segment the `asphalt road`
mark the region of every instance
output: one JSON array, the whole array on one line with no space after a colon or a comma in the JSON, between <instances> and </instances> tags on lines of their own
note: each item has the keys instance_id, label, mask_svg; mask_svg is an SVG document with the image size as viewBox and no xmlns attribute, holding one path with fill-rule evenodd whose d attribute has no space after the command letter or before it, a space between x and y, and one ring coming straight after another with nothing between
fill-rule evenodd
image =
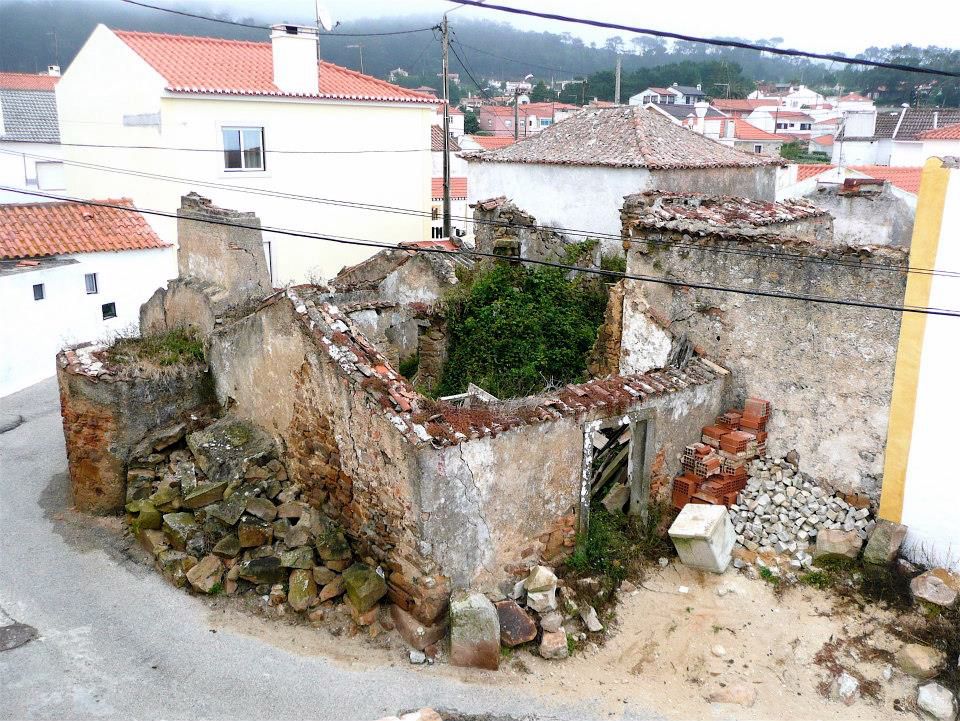
<instances>
[{"instance_id":1,"label":"asphalt road","mask_svg":"<svg viewBox=\"0 0 960 721\"><path fill-rule=\"evenodd\" d=\"M448 718L609 718L587 689L583 701L575 706L487 683L466 683L437 674L435 669L401 665L358 670L320 655L301 655L226 628L211 634L210 609L203 602L167 584L161 576L109 548L109 535L72 534L60 519L68 505L65 455L56 384L52 379L0 400L0 413L23 415L24 423L0 435L0 627L15 621L37 629L38 638L0 654L0 719L42 718L207 719L370 719L424 706L445 710ZM625 718L638 718L635 710L627 710Z\"/></svg>"}]
</instances>

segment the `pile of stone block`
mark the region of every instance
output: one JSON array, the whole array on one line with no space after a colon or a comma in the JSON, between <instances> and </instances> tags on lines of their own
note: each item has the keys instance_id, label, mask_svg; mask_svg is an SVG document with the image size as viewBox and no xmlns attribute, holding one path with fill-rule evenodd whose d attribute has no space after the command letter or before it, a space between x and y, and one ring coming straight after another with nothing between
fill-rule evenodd
<instances>
[{"instance_id":1,"label":"pile of stone block","mask_svg":"<svg viewBox=\"0 0 960 721\"><path fill-rule=\"evenodd\" d=\"M303 489L289 480L272 437L250 423L225 417L192 431L185 422L155 431L140 444L128 465L126 519L143 546L154 556L158 568L173 584L207 594L254 593L273 606L308 614L347 599L354 622L365 627L377 621L377 605L388 589L381 570L356 560L342 529L300 497Z\"/></svg>"}]
</instances>

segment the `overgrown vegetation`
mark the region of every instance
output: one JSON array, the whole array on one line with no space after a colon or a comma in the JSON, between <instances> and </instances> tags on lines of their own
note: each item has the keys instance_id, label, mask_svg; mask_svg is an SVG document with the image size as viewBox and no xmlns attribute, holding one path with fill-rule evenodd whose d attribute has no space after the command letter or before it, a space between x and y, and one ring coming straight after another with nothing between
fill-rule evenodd
<instances>
[{"instance_id":1,"label":"overgrown vegetation","mask_svg":"<svg viewBox=\"0 0 960 721\"><path fill-rule=\"evenodd\" d=\"M470 381L501 398L530 395L552 384L579 382L585 379L587 358L602 322L607 300L607 287L595 277L569 276L560 269L497 265L483 267L462 282L446 300L449 345L449 355L437 392L440 396L463 392Z\"/></svg>"},{"instance_id":2,"label":"overgrown vegetation","mask_svg":"<svg viewBox=\"0 0 960 721\"><path fill-rule=\"evenodd\" d=\"M819 163L828 164L832 161L827 153L818 151L809 153L807 144L799 141L788 143L781 145L780 152L781 157L795 163L810 163L814 164Z\"/></svg>"},{"instance_id":3,"label":"overgrown vegetation","mask_svg":"<svg viewBox=\"0 0 960 721\"><path fill-rule=\"evenodd\" d=\"M606 254L601 256L600 267L603 270L621 273L626 273L626 255L620 255Z\"/></svg>"},{"instance_id":4,"label":"overgrown vegetation","mask_svg":"<svg viewBox=\"0 0 960 721\"><path fill-rule=\"evenodd\" d=\"M124 366L139 364L148 364L164 368L180 365L191 365L205 362L203 343L192 330L179 328L161 334L143 337L125 337L117 339L105 352L105 360L109 365Z\"/></svg>"},{"instance_id":5,"label":"overgrown vegetation","mask_svg":"<svg viewBox=\"0 0 960 721\"><path fill-rule=\"evenodd\" d=\"M415 354L400 361L398 369L401 375L408 379L412 379L418 370L419 362L419 355Z\"/></svg>"}]
</instances>

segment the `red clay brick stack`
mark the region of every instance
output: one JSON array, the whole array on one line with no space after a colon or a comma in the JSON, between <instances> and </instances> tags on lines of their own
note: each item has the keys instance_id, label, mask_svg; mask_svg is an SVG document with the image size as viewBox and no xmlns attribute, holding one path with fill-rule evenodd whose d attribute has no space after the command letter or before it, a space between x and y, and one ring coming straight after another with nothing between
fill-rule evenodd
<instances>
[{"instance_id":1,"label":"red clay brick stack","mask_svg":"<svg viewBox=\"0 0 960 721\"><path fill-rule=\"evenodd\" d=\"M697 503L729 506L736 502L737 495L745 486L748 478L747 465L751 460L766 455L766 427L771 408L769 401L756 398L747 398L743 409L730 410L718 417L715 423L702 429L701 442L686 446L682 460L683 473L674 479L672 501L674 508L680 509L688 503Z\"/></svg>"}]
</instances>

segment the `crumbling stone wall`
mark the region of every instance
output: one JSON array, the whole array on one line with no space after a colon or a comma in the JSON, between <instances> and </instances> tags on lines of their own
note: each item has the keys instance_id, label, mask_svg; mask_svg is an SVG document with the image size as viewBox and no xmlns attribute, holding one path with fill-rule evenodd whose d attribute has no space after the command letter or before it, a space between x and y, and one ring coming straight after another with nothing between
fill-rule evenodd
<instances>
[{"instance_id":1,"label":"crumbling stone wall","mask_svg":"<svg viewBox=\"0 0 960 721\"><path fill-rule=\"evenodd\" d=\"M733 383L728 403L735 406L749 394L771 399L775 410L769 425L771 454L778 456L795 447L815 480L849 493L864 493L875 501L879 498L887 422L900 320L896 312L755 296L636 281L627 282L624 322L625 329L648 314L661 321L674 336L685 334L697 349L732 371ZM678 231L637 229L631 214L624 213L624 233L629 245L628 272L689 283L899 305L904 300L906 253L893 247L870 250L767 238L739 239L692 236Z\"/></svg>"},{"instance_id":2,"label":"crumbling stone wall","mask_svg":"<svg viewBox=\"0 0 960 721\"><path fill-rule=\"evenodd\" d=\"M103 348L87 345L61 351L57 357L57 372L70 479L74 505L80 510L97 514L108 514L121 512L126 502L127 466L133 452L145 437L157 428L181 421L193 413L208 412L215 404L212 384L205 366L200 364L171 368L167 372L142 374L133 369L120 373L110 370L97 355Z\"/></svg>"},{"instance_id":3,"label":"crumbling stone wall","mask_svg":"<svg viewBox=\"0 0 960 721\"><path fill-rule=\"evenodd\" d=\"M540 260L558 261L564 258L566 243L562 235L550 229L537 227L537 219L532 215L520 209L511 201L501 197L479 202L474 207L474 236L477 251L489 254L518 255L524 258ZM510 246L508 250L519 252L504 252L505 246Z\"/></svg>"},{"instance_id":4,"label":"crumbling stone wall","mask_svg":"<svg viewBox=\"0 0 960 721\"><path fill-rule=\"evenodd\" d=\"M838 245L861 246L888 245L909 248L913 229L914 211L906 201L894 194L888 182L877 185L864 185L853 191L844 191L843 186L821 184L806 197L832 214L834 231L832 242Z\"/></svg>"},{"instance_id":5,"label":"crumbling stone wall","mask_svg":"<svg viewBox=\"0 0 960 721\"><path fill-rule=\"evenodd\" d=\"M418 342L419 364L415 379L416 385L429 391L435 389L440 382L443 370L448 358L449 338L447 334L447 327L445 319L440 316L436 316L431 319L429 325L419 334Z\"/></svg>"},{"instance_id":6,"label":"crumbling stone wall","mask_svg":"<svg viewBox=\"0 0 960 721\"><path fill-rule=\"evenodd\" d=\"M623 280L610 286L607 305L603 323L598 330L597 338L589 359L587 369L591 376L596 377L620 373L620 360L623 317L624 289Z\"/></svg>"}]
</instances>

